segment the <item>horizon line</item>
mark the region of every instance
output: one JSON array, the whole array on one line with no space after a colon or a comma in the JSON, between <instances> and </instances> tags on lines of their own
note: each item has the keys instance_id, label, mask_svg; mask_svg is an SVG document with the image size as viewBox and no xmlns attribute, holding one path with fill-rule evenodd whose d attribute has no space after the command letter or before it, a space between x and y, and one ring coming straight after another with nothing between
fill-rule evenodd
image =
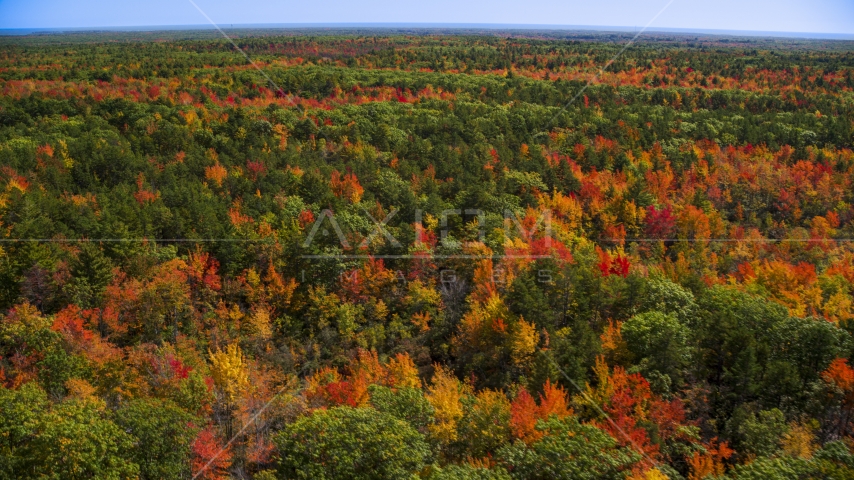
<instances>
[{"instance_id":1,"label":"horizon line","mask_svg":"<svg viewBox=\"0 0 854 480\"><path fill-rule=\"evenodd\" d=\"M457 22L451 23L422 22L304 22L300 23L261 23L223 24L222 28L230 30L246 29L255 30L270 29L293 30L318 29L344 29L361 28L383 30L406 29L442 30L470 30L475 29L488 30L561 31L579 31L632 33L638 30L637 26L540 24L478 23ZM210 24L162 24L160 25L125 25L70 27L32 27L0 28L0 36L24 36L42 34L82 33L163 32L189 30L214 30ZM741 37L790 38L828 40L854 40L854 33L812 32L717 29L665 27L657 27L645 33L682 34L692 34Z\"/></svg>"}]
</instances>

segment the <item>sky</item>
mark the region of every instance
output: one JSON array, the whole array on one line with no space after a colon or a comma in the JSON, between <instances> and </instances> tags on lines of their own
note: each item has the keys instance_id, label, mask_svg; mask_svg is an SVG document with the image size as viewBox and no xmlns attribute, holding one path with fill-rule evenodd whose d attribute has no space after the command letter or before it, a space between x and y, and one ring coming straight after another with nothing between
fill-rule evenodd
<instances>
[{"instance_id":1,"label":"sky","mask_svg":"<svg viewBox=\"0 0 854 480\"><path fill-rule=\"evenodd\" d=\"M644 27L655 17L649 28L671 28L854 34L854 0L674 0L668 5L669 0L361 0L193 0L213 21L222 25L286 23L440 23L521 24ZM208 23L205 17L187 0L0 0L0 29L192 25Z\"/></svg>"}]
</instances>

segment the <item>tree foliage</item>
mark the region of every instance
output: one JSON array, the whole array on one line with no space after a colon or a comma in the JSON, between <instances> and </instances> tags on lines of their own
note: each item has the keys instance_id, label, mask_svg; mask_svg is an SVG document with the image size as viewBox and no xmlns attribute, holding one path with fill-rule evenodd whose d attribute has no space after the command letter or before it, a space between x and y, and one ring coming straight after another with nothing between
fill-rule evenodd
<instances>
[{"instance_id":1,"label":"tree foliage","mask_svg":"<svg viewBox=\"0 0 854 480\"><path fill-rule=\"evenodd\" d=\"M583 32L391 32L356 28L344 31L241 30L237 42L264 74L213 32L78 33L0 38L0 478L631 478L851 478L854 416L854 242L854 58L850 42L654 33L624 49L631 34Z\"/></svg>"}]
</instances>

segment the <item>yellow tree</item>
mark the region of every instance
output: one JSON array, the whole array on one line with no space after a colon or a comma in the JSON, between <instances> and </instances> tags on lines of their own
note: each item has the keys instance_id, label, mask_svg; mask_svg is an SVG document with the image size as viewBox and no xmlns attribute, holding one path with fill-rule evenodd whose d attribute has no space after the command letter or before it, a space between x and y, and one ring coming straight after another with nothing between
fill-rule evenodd
<instances>
[{"instance_id":1,"label":"yellow tree","mask_svg":"<svg viewBox=\"0 0 854 480\"><path fill-rule=\"evenodd\" d=\"M241 350L237 344L231 344L223 351L209 352L211 363L211 373L215 384L219 391L229 402L233 402L237 397L240 391L248 385L246 367Z\"/></svg>"},{"instance_id":2,"label":"yellow tree","mask_svg":"<svg viewBox=\"0 0 854 480\"><path fill-rule=\"evenodd\" d=\"M462 400L467 390L466 386L461 383L450 371L438 364L426 397L434 409L436 422L428 427L432 435L441 443L448 444L457 439L457 426L464 413Z\"/></svg>"},{"instance_id":3,"label":"yellow tree","mask_svg":"<svg viewBox=\"0 0 854 480\"><path fill-rule=\"evenodd\" d=\"M239 395L249 384L246 366L241 349L235 344L231 344L223 351L209 352L211 364L211 374L222 402L226 420L225 424L227 437L231 438L231 421L236 401Z\"/></svg>"},{"instance_id":4,"label":"yellow tree","mask_svg":"<svg viewBox=\"0 0 854 480\"><path fill-rule=\"evenodd\" d=\"M399 388L421 388L421 382L418 376L418 370L415 364L411 358L407 353L399 353L389 360L387 368L388 370L388 383L392 386Z\"/></svg>"}]
</instances>

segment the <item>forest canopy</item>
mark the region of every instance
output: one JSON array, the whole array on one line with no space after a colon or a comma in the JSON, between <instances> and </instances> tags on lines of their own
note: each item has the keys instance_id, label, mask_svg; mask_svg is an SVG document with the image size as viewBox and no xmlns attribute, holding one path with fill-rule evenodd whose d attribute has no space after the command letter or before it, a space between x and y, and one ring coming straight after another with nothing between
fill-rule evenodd
<instances>
[{"instance_id":1,"label":"forest canopy","mask_svg":"<svg viewBox=\"0 0 854 480\"><path fill-rule=\"evenodd\" d=\"M564 33L240 31L234 41L254 65L225 40L199 33L79 34L0 39L0 478L194 478L655 479L852 478L854 472L854 43L654 34L624 49L626 35Z\"/></svg>"}]
</instances>

